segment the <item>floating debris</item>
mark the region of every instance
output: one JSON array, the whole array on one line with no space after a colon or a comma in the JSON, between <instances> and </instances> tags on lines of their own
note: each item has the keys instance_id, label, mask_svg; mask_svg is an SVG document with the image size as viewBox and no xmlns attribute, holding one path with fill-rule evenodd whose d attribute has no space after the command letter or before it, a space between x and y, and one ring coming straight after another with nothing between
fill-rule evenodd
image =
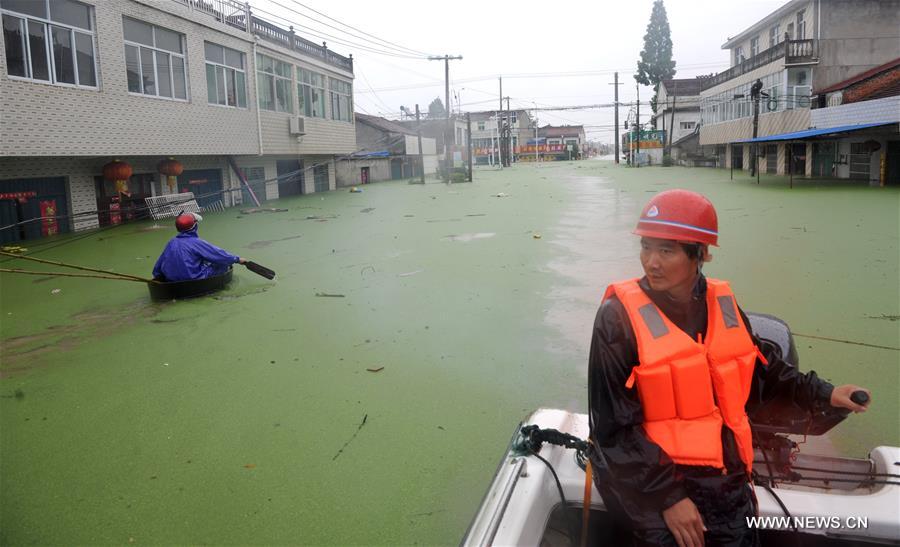
<instances>
[{"instance_id":1,"label":"floating debris","mask_svg":"<svg viewBox=\"0 0 900 547\"><path fill-rule=\"evenodd\" d=\"M369 372L376 373L381 372L386 367L382 366L379 366L381 367L375 367L367 368L366 370Z\"/></svg>"},{"instance_id":2,"label":"floating debris","mask_svg":"<svg viewBox=\"0 0 900 547\"><path fill-rule=\"evenodd\" d=\"M371 208L366 208L361 210L362 213L368 213L373 211L376 209L369 207Z\"/></svg>"},{"instance_id":3,"label":"floating debris","mask_svg":"<svg viewBox=\"0 0 900 547\"><path fill-rule=\"evenodd\" d=\"M492 195L492 197L499 197L497 198L509 197L510 195L504 192L502 192Z\"/></svg>"},{"instance_id":4,"label":"floating debris","mask_svg":"<svg viewBox=\"0 0 900 547\"><path fill-rule=\"evenodd\" d=\"M1 247L0 248L4 252L13 253L17 254L27 252L28 250L27 248L16 245L10 245Z\"/></svg>"},{"instance_id":5,"label":"floating debris","mask_svg":"<svg viewBox=\"0 0 900 547\"><path fill-rule=\"evenodd\" d=\"M328 297L343 298L346 296L342 294L338 294L322 293L318 292L314 294L317 297Z\"/></svg>"},{"instance_id":6,"label":"floating debris","mask_svg":"<svg viewBox=\"0 0 900 547\"><path fill-rule=\"evenodd\" d=\"M348 191L351 193L362 193L362 189L359 188L354 186Z\"/></svg>"},{"instance_id":7,"label":"floating debris","mask_svg":"<svg viewBox=\"0 0 900 547\"><path fill-rule=\"evenodd\" d=\"M333 462L338 458L347 446L355 439L359 432L366 423L368 414L366 414L361 422L358 427L356 431L351 437L339 450L332 459Z\"/></svg>"},{"instance_id":8,"label":"floating debris","mask_svg":"<svg viewBox=\"0 0 900 547\"><path fill-rule=\"evenodd\" d=\"M247 469L253 469L257 467L256 464L248 463L247 465L246 463L243 467Z\"/></svg>"},{"instance_id":9,"label":"floating debris","mask_svg":"<svg viewBox=\"0 0 900 547\"><path fill-rule=\"evenodd\" d=\"M285 208L251 208L249 209L243 209L239 212L242 214L267 213L271 213L288 212L289 210Z\"/></svg>"},{"instance_id":10,"label":"floating debris","mask_svg":"<svg viewBox=\"0 0 900 547\"><path fill-rule=\"evenodd\" d=\"M399 274L398 273L398 277L406 277L410 276L415 275L424 271L423 269L413 271Z\"/></svg>"},{"instance_id":11,"label":"floating debris","mask_svg":"<svg viewBox=\"0 0 900 547\"><path fill-rule=\"evenodd\" d=\"M533 233L532 235L534 239L541 239L542 237L540 233Z\"/></svg>"},{"instance_id":12,"label":"floating debris","mask_svg":"<svg viewBox=\"0 0 900 547\"><path fill-rule=\"evenodd\" d=\"M54 295L58 294L62 292L62 290L58 288L55 288L50 291L51 294Z\"/></svg>"}]
</instances>

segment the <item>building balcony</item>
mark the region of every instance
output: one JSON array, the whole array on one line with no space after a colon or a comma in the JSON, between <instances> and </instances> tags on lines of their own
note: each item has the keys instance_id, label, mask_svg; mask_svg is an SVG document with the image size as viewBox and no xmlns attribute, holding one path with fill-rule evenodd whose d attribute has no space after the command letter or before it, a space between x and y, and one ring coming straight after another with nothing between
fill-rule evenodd
<instances>
[{"instance_id":1,"label":"building balcony","mask_svg":"<svg viewBox=\"0 0 900 547\"><path fill-rule=\"evenodd\" d=\"M806 39L802 40L787 40L735 65L724 71L708 77L701 77L701 90L706 90L719 85L739 76L783 58L785 66L812 64L818 62L818 41L814 39Z\"/></svg>"},{"instance_id":2,"label":"building balcony","mask_svg":"<svg viewBox=\"0 0 900 547\"><path fill-rule=\"evenodd\" d=\"M251 33L267 41L272 42L302 54L320 59L329 64L353 73L353 57L344 57L328 49L325 44L319 45L296 35L292 28L285 30L273 24L251 15L249 5L235 0L173 0L187 7L193 12L207 15L224 24L242 31ZM247 23L248 19L250 22L249 29Z\"/></svg>"}]
</instances>

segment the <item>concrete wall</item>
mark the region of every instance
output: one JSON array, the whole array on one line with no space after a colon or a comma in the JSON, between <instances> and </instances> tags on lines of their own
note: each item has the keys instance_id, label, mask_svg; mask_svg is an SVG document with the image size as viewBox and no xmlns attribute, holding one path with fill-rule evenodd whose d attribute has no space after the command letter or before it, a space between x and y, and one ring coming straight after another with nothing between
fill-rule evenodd
<instances>
[{"instance_id":1,"label":"concrete wall","mask_svg":"<svg viewBox=\"0 0 900 547\"><path fill-rule=\"evenodd\" d=\"M386 158L366 158L364 159L343 159L335 161L336 183L338 188L358 185L362 183L360 174L363 167L368 167L370 171L369 176L369 182L378 182L391 180L390 159Z\"/></svg>"},{"instance_id":2,"label":"concrete wall","mask_svg":"<svg viewBox=\"0 0 900 547\"><path fill-rule=\"evenodd\" d=\"M767 136L808 129L810 125L810 109L794 109L770 113L760 114L758 126L758 136ZM700 145L725 143L752 138L752 117L748 117L721 123L702 126L700 132Z\"/></svg>"},{"instance_id":3,"label":"concrete wall","mask_svg":"<svg viewBox=\"0 0 900 547\"><path fill-rule=\"evenodd\" d=\"M822 89L892 60L900 56L900 0L823 0L821 18L822 33L819 45L819 63L813 71L813 90Z\"/></svg>"},{"instance_id":4,"label":"concrete wall","mask_svg":"<svg viewBox=\"0 0 900 547\"><path fill-rule=\"evenodd\" d=\"M741 46L745 59L750 59L750 40L755 36L759 36L759 52L769 49L769 33L772 26L779 24L779 43L783 42L785 33L787 32L788 24L792 23L796 26L796 18L798 10L805 9L806 34L805 39L815 38L816 12L817 0L810 1L792 6L778 17L752 30L740 42L733 44L729 51L729 62L731 66L735 66L734 48ZM792 38L796 39L796 28ZM830 3L831 0L824 0Z\"/></svg>"},{"instance_id":5,"label":"concrete wall","mask_svg":"<svg viewBox=\"0 0 900 547\"><path fill-rule=\"evenodd\" d=\"M811 110L811 127L823 128L857 124L874 123L900 122L900 96L893 96L884 98Z\"/></svg>"}]
</instances>

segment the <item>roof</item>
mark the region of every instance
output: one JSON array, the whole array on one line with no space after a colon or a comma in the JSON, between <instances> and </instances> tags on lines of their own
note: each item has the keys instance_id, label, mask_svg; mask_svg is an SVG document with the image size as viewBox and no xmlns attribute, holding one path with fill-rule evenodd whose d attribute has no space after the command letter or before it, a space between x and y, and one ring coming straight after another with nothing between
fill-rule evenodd
<instances>
[{"instance_id":1,"label":"roof","mask_svg":"<svg viewBox=\"0 0 900 547\"><path fill-rule=\"evenodd\" d=\"M696 78L674 79L663 80L662 84L666 87L667 93L672 94L673 91L676 96L686 96L699 95L701 90L701 79L694 77Z\"/></svg>"},{"instance_id":2,"label":"roof","mask_svg":"<svg viewBox=\"0 0 900 547\"><path fill-rule=\"evenodd\" d=\"M394 133L410 135L415 135L416 133L409 128L381 117L373 116L359 113L355 113L355 118L358 123L362 123L383 131L390 133Z\"/></svg>"},{"instance_id":3,"label":"roof","mask_svg":"<svg viewBox=\"0 0 900 547\"><path fill-rule=\"evenodd\" d=\"M823 94L833 92L844 89L862 81L868 79L881 73L900 66L900 57L889 62L858 74L852 77L832 85L821 90L814 91L814 94Z\"/></svg>"},{"instance_id":4,"label":"roof","mask_svg":"<svg viewBox=\"0 0 900 547\"><path fill-rule=\"evenodd\" d=\"M792 11L801 5L807 4L810 0L791 0L770 14L734 36L728 38L726 42L721 46L721 49L730 49L737 45L753 33L766 27L775 20L779 20L787 13Z\"/></svg>"},{"instance_id":5,"label":"roof","mask_svg":"<svg viewBox=\"0 0 900 547\"><path fill-rule=\"evenodd\" d=\"M699 130L696 130L691 133L675 141L671 146L678 146L683 144L692 139L699 139Z\"/></svg>"},{"instance_id":6,"label":"roof","mask_svg":"<svg viewBox=\"0 0 900 547\"><path fill-rule=\"evenodd\" d=\"M818 129L816 128L794 132L742 140L732 142L739 143L768 142L802 140L815 137L850 132L868 128L897 124L897 122L877 122L875 123L849 125Z\"/></svg>"}]
</instances>

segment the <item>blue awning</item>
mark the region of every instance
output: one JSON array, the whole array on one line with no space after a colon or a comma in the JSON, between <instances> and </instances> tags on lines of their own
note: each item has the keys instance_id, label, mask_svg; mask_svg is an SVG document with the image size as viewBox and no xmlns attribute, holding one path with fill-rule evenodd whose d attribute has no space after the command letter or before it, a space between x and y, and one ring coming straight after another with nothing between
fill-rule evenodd
<instances>
[{"instance_id":1,"label":"blue awning","mask_svg":"<svg viewBox=\"0 0 900 547\"><path fill-rule=\"evenodd\" d=\"M376 151L374 152L356 152L351 155L354 158L386 158L390 157L390 151Z\"/></svg>"},{"instance_id":2,"label":"blue awning","mask_svg":"<svg viewBox=\"0 0 900 547\"><path fill-rule=\"evenodd\" d=\"M745 143L783 141L803 140L808 138L850 132L868 128L897 124L897 122L878 122L873 123L853 125L849 125L818 129L816 128L796 132L760 137L754 139L750 139L734 141L734 143Z\"/></svg>"}]
</instances>

